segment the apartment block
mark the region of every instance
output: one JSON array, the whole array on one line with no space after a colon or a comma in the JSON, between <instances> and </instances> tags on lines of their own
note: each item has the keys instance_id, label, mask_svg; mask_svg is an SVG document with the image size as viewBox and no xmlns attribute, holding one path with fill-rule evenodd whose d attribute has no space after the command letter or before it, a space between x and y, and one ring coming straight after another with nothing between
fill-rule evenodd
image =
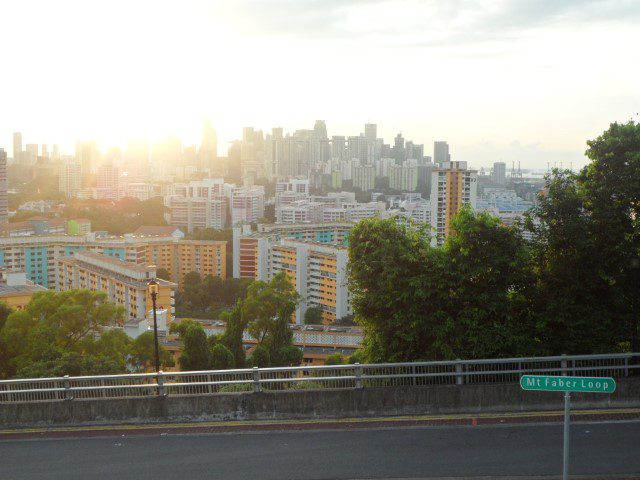
<instances>
[{"instance_id":1,"label":"apartment block","mask_svg":"<svg viewBox=\"0 0 640 480\"><path fill-rule=\"evenodd\" d=\"M301 324L308 307L319 305L322 309L323 323L329 323L351 314L350 297L347 285L347 268L348 254L347 247L340 245L331 245L284 239L271 247L269 266L269 272L270 278L281 272L285 273L303 299L296 310L296 323Z\"/></svg>"},{"instance_id":2,"label":"apartment block","mask_svg":"<svg viewBox=\"0 0 640 480\"><path fill-rule=\"evenodd\" d=\"M171 281L181 284L184 276L192 270L204 275L217 275L224 278L226 274L226 242L185 240L168 235L164 236L152 235L127 235L123 237L99 237L94 234L88 235L40 235L25 237L2 237L0 244L0 267L26 272L28 279L39 285L50 288L55 286L57 259L65 257L71 257L78 252L89 252L119 259L126 262L141 265L153 264L169 271Z\"/></svg>"},{"instance_id":3,"label":"apartment block","mask_svg":"<svg viewBox=\"0 0 640 480\"><path fill-rule=\"evenodd\" d=\"M437 233L432 238L432 245L441 245L449 234L452 220L464 204L468 204L475 209L477 196L477 171L467 169L467 163L458 161L440 163L432 172L432 182L430 202L431 206L431 222Z\"/></svg>"},{"instance_id":4,"label":"apartment block","mask_svg":"<svg viewBox=\"0 0 640 480\"><path fill-rule=\"evenodd\" d=\"M134 263L126 262L116 258L89 252L76 252L73 257L62 257L57 260L56 290L61 291L72 289L85 289L104 292L108 300L125 308L125 318L122 326L129 324L137 325L143 322L148 322L149 310L153 311L152 301L148 289L148 284L151 280L156 278L156 267L140 265ZM159 289L156 303L158 310L168 310L168 324L173 320L174 312L174 297L176 284L166 280L158 279Z\"/></svg>"}]
</instances>

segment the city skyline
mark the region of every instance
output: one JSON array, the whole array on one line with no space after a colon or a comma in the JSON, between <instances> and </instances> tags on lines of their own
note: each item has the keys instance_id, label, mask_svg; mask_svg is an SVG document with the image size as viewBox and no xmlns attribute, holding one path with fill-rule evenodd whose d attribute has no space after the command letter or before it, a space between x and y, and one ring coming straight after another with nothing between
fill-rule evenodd
<instances>
[{"instance_id":1,"label":"city skyline","mask_svg":"<svg viewBox=\"0 0 640 480\"><path fill-rule=\"evenodd\" d=\"M24 1L4 3L0 10L5 23L0 34L1 43L13 46L4 53L5 64L19 67L3 78L0 145L10 152L12 131L23 131L25 143L58 143L69 151L78 139L95 138L100 145L122 144L133 138L148 137L155 141L171 131L187 144L199 143L201 121L209 117L218 132L219 155L226 154L225 144L239 137L242 128L251 125L266 132L277 125L288 131L311 127L318 117L327 120L329 134L358 134L366 121L379 124L379 136L391 140L398 132L426 146L443 139L450 143L454 159L474 165L519 161L524 168L545 169L548 162L572 163L577 168L584 165L585 138L592 138L612 121L636 118L640 100L635 83L640 72L640 53L633 48L640 5L633 1L503 2L334 1L276 1L165 2L105 3Z\"/></svg>"}]
</instances>

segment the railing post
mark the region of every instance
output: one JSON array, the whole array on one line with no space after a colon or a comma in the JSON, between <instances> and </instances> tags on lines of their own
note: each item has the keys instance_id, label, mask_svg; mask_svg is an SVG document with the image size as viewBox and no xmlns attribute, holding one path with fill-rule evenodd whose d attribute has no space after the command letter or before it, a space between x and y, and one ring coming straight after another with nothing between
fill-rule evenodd
<instances>
[{"instance_id":1,"label":"railing post","mask_svg":"<svg viewBox=\"0 0 640 480\"><path fill-rule=\"evenodd\" d=\"M362 377L363 371L362 365L358 362L354 363L355 369L355 377L356 375L355 388L358 389L362 389L363 387Z\"/></svg>"},{"instance_id":2,"label":"railing post","mask_svg":"<svg viewBox=\"0 0 640 480\"><path fill-rule=\"evenodd\" d=\"M158 397L159 396L165 396L164 382L163 375L163 371L161 370L157 372Z\"/></svg>"},{"instance_id":3,"label":"railing post","mask_svg":"<svg viewBox=\"0 0 640 480\"><path fill-rule=\"evenodd\" d=\"M567 370L566 372L567 366L567 362L566 358L563 358L561 361L561 366L562 376L567 376ZM562 354L562 357L566 357L566 354Z\"/></svg>"},{"instance_id":4,"label":"railing post","mask_svg":"<svg viewBox=\"0 0 640 480\"><path fill-rule=\"evenodd\" d=\"M412 385L415 386L416 386L417 382L416 373L415 364L412 363L411 367L412 379Z\"/></svg>"},{"instance_id":5,"label":"railing post","mask_svg":"<svg viewBox=\"0 0 640 480\"><path fill-rule=\"evenodd\" d=\"M628 363L629 365L629 357L625 357L624 360L624 366L625 364L624 372L624 376L627 377L629 376Z\"/></svg>"},{"instance_id":6,"label":"railing post","mask_svg":"<svg viewBox=\"0 0 640 480\"><path fill-rule=\"evenodd\" d=\"M460 359L457 359L457 362L455 367L456 373L456 384L459 385L463 385L464 383L463 368L463 364L462 364Z\"/></svg>"},{"instance_id":7,"label":"railing post","mask_svg":"<svg viewBox=\"0 0 640 480\"><path fill-rule=\"evenodd\" d=\"M258 367L253 367L253 378L254 392L260 392L262 391L261 378L260 371Z\"/></svg>"},{"instance_id":8,"label":"railing post","mask_svg":"<svg viewBox=\"0 0 640 480\"><path fill-rule=\"evenodd\" d=\"M73 397L70 384L69 375L65 375L64 378L63 384L65 391L65 400L73 400Z\"/></svg>"}]
</instances>

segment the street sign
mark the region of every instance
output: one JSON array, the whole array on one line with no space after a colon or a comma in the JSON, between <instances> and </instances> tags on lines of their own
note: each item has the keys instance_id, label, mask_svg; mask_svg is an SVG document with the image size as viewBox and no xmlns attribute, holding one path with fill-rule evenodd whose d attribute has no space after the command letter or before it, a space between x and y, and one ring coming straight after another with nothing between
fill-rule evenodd
<instances>
[{"instance_id":1,"label":"street sign","mask_svg":"<svg viewBox=\"0 0 640 480\"><path fill-rule=\"evenodd\" d=\"M528 375L523 375L520 380L521 388L525 390L554 391L577 392L612 393L616 390L616 383L614 379L609 377L580 377L558 376Z\"/></svg>"},{"instance_id":2,"label":"street sign","mask_svg":"<svg viewBox=\"0 0 640 480\"><path fill-rule=\"evenodd\" d=\"M616 383L614 379L609 377L580 377L558 376L530 375L523 375L520 380L520 385L523 390L543 391L560 391L565 392L564 397L564 426L563 467L563 480L568 480L569 476L569 446L570 402L571 392L613 393L616 388Z\"/></svg>"}]
</instances>

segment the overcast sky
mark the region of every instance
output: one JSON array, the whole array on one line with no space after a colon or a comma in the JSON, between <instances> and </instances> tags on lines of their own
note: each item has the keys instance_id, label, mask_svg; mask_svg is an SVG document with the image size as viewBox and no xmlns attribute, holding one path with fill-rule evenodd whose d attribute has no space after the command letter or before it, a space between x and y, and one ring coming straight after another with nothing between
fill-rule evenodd
<instances>
[{"instance_id":1,"label":"overcast sky","mask_svg":"<svg viewBox=\"0 0 640 480\"><path fill-rule=\"evenodd\" d=\"M433 140L449 140L453 157L478 166L496 161L521 161L523 166L545 168L548 161L582 166L586 140L599 134L613 121L640 120L640 0L396 0L303 0L155 1L129 0L56 1L2 0L0 4L0 52L3 62L0 85L0 145L12 155L11 132L22 131L25 143L59 143L70 152L76 139L96 138L101 148L141 137L159 138L171 131L188 143L197 143L201 121L208 116L220 134L220 154L226 152L225 142L240 136L243 125L266 129L279 125L288 130L312 127L315 119L326 119L329 135L358 135L366 122L376 122L387 143L400 130L406 138L426 144L425 153L431 154Z\"/></svg>"}]
</instances>

